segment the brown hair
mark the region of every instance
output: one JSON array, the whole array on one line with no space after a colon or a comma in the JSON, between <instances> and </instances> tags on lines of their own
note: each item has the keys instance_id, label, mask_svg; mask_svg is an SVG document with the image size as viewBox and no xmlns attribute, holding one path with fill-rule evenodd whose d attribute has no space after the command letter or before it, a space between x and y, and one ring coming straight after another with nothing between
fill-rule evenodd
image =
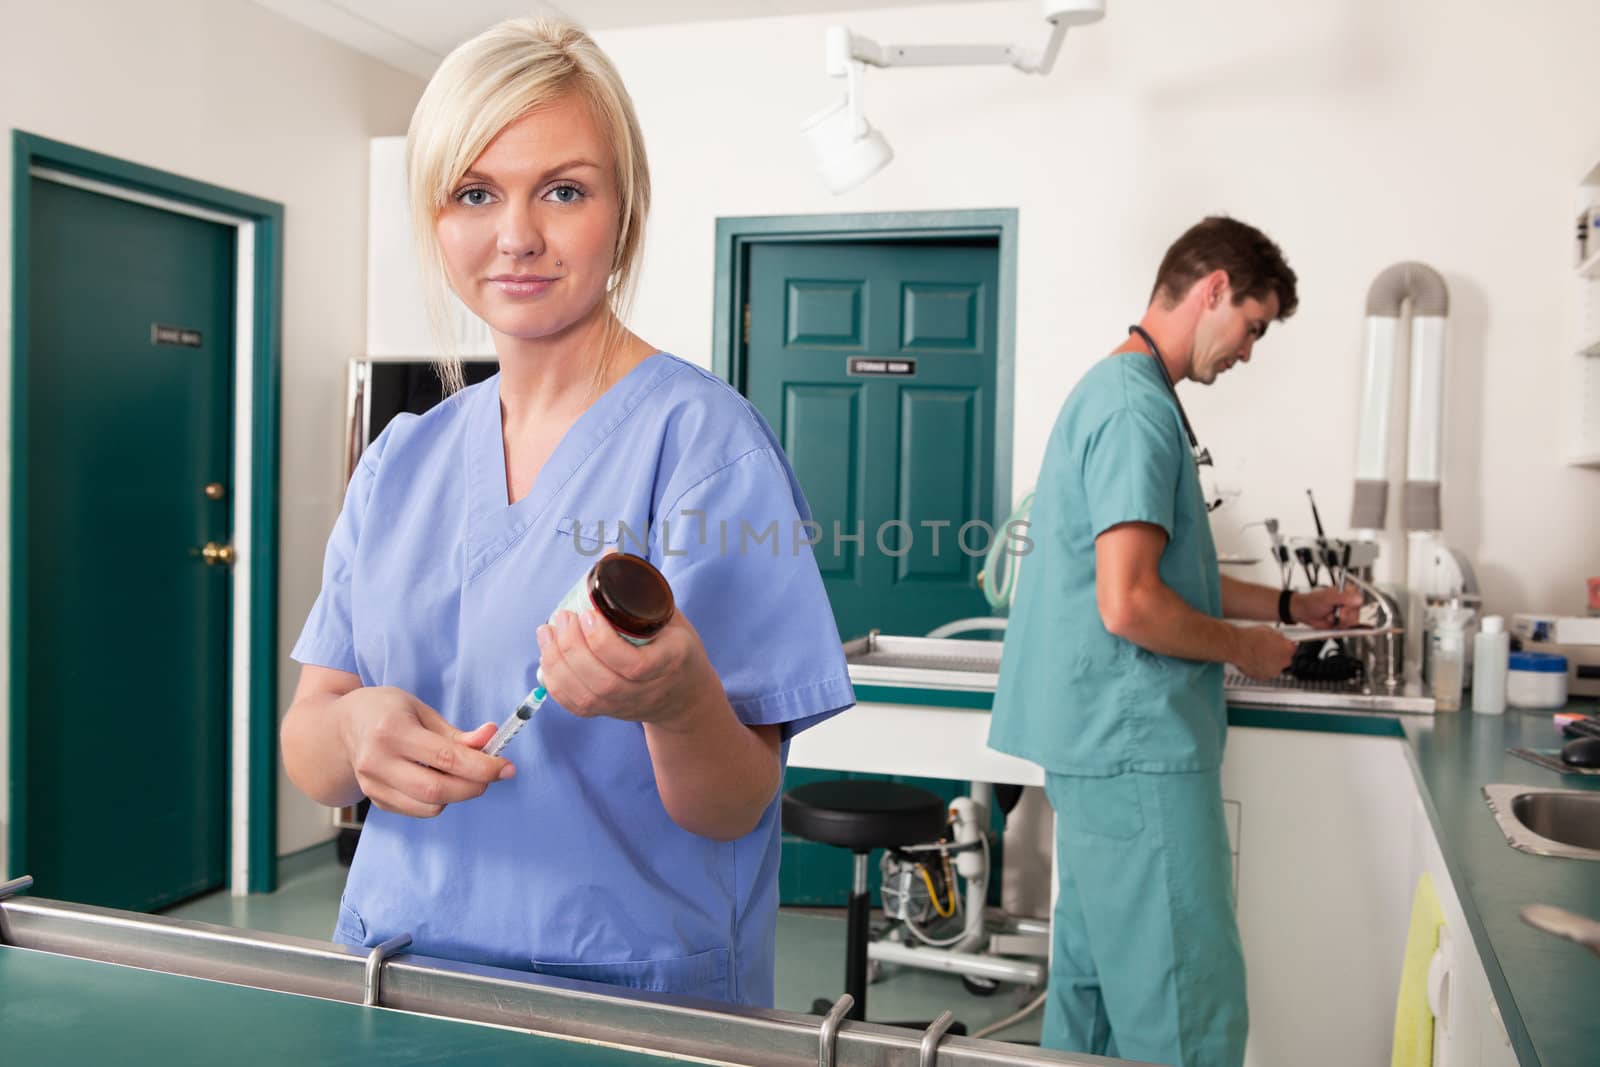
<instances>
[{"instance_id":1,"label":"brown hair","mask_svg":"<svg viewBox=\"0 0 1600 1067\"><path fill-rule=\"evenodd\" d=\"M1152 302L1160 296L1168 306L1178 303L1195 283L1219 268L1227 273L1235 305L1250 297L1264 302L1269 293L1276 293L1279 300L1278 320L1285 320L1293 314L1298 305L1296 273L1288 266L1278 246L1261 231L1240 221L1223 216L1211 216L1190 228L1168 249L1160 265L1151 295Z\"/></svg>"}]
</instances>

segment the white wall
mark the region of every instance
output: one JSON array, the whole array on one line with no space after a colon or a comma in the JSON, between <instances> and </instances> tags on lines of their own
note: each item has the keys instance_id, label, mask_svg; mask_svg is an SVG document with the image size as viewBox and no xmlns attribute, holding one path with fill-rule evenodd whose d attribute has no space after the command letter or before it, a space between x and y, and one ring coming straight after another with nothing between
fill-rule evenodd
<instances>
[{"instance_id":1,"label":"white wall","mask_svg":"<svg viewBox=\"0 0 1600 1067\"><path fill-rule=\"evenodd\" d=\"M1186 391L1193 421L1241 498L1217 514L1223 551L1259 550L1237 527L1271 513L1306 533L1305 487L1312 487L1331 526L1348 516L1364 294L1373 275L1396 259L1419 258L1443 271L1452 289L1445 535L1476 559L1491 609L1581 611L1581 578L1600 572L1600 472L1560 467L1557 366L1577 334L1569 249L1574 183L1600 155L1599 5L1583 0L1538 3L1220 0L1204 5L1113 0L1102 24L1069 33L1055 73L1044 79L984 68L869 72L868 113L896 145L896 163L857 191L835 199L821 189L796 126L841 90L821 72L824 17L794 17L598 33L632 89L651 148L657 195L635 323L649 339L709 365L715 218L723 216L1017 206L1021 213L1014 485L1019 496L1033 482L1053 417L1071 385L1141 311L1155 266L1169 241L1204 213L1229 212L1263 227L1281 243L1301 278L1302 310L1215 389ZM286 204L280 596L281 703L296 677L286 654L317 591L322 547L342 490L338 462L345 361L363 347L366 138L402 132L421 84L241 0L84 0L46 5L0 0L0 129L17 128ZM1037 40L1043 27L1030 0L867 11L847 23L884 41ZM10 167L0 168L0 436L9 444ZM280 851L294 850L328 835L326 815L280 780ZM8 765L0 720L0 777ZM10 524L0 515L0 555Z\"/></svg>"},{"instance_id":2,"label":"white wall","mask_svg":"<svg viewBox=\"0 0 1600 1067\"><path fill-rule=\"evenodd\" d=\"M1301 279L1301 310L1213 389L1186 388L1188 411L1226 481L1244 492L1214 519L1220 549L1260 555L1263 545L1238 527L1274 514L1294 533L1312 532L1304 490L1313 488L1326 523L1341 529L1349 518L1365 293L1374 275L1398 259L1421 259L1442 271L1451 289L1444 508L1446 538L1475 559L1490 610L1583 610L1582 578L1600 573L1600 472L1560 466L1558 366L1578 334L1570 251L1575 184L1600 155L1600 5L1584 0L1508 5L1483 0L1111 2L1101 24L1069 32L1055 72L1043 79L997 68L868 71L867 112L898 153L890 168L842 198L823 192L796 127L843 90L822 73L823 30L834 21L886 43L1036 40L1043 25L1032 2L1020 0L599 33L637 102L651 155L657 197L635 323L649 340L710 364L715 219L720 216L1001 207L1020 208L1015 493L1032 486L1055 413L1072 385L1142 311L1160 254L1183 229L1207 213L1229 213L1262 227L1280 243Z\"/></svg>"},{"instance_id":3,"label":"white wall","mask_svg":"<svg viewBox=\"0 0 1600 1067\"><path fill-rule=\"evenodd\" d=\"M339 424L347 361L364 346L367 143L370 136L403 132L421 83L242 0L80 0L48 4L0 0L0 131L5 131L6 166L0 168L0 437L5 443L4 479L10 474L11 179L9 129L15 128L284 204L280 553L279 702L286 705L296 674L286 656L320 584L321 551L342 491ZM279 849L288 852L331 836L328 813L294 792L280 773ZM0 709L0 841L5 840L7 733ZM0 559L6 558L10 518L0 517ZM8 507L9 481L0 485L0 511ZM0 655L0 695L7 693L4 657ZM0 622L0 649L8 648L7 622Z\"/></svg>"}]
</instances>

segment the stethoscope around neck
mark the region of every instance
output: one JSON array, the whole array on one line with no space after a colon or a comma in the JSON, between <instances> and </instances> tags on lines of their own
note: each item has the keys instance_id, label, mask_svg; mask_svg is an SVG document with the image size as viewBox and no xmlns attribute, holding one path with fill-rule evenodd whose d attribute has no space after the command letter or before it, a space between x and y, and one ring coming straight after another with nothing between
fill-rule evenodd
<instances>
[{"instance_id":1,"label":"stethoscope around neck","mask_svg":"<svg viewBox=\"0 0 1600 1067\"><path fill-rule=\"evenodd\" d=\"M1162 379L1173 400L1192 451L1198 474L1200 468L1212 468L1214 473L1215 466L1209 450L1200 445L1167 369L1158 347L1152 336L1142 327L1136 324L1129 327L1130 334L1138 334L1150 350L1150 354L1160 368ZM1202 484L1202 491L1207 512L1215 511L1224 502L1221 496L1209 491Z\"/></svg>"}]
</instances>

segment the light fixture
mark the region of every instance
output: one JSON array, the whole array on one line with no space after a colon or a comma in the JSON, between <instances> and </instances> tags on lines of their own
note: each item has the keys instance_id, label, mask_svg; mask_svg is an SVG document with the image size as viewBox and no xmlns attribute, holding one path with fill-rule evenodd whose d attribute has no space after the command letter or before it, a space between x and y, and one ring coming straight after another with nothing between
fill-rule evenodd
<instances>
[{"instance_id":1,"label":"light fixture","mask_svg":"<svg viewBox=\"0 0 1600 1067\"><path fill-rule=\"evenodd\" d=\"M825 182L835 195L852 189L885 167L894 157L886 138L865 119L862 102L865 67L972 65L1008 64L1025 73L1049 74L1068 27L1092 23L1104 17L1106 0L1041 0L1042 13L1051 26L1044 47L1036 51L1013 45L886 45L852 34L846 26L830 27L826 41L826 70L830 77L844 77L847 83L845 96L801 125L815 152Z\"/></svg>"}]
</instances>

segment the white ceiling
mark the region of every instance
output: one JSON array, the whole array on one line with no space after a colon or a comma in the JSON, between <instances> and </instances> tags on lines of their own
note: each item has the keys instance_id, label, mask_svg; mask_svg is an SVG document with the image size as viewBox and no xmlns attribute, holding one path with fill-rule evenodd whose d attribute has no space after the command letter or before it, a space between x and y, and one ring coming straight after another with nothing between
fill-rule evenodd
<instances>
[{"instance_id":1,"label":"white ceiling","mask_svg":"<svg viewBox=\"0 0 1600 1067\"><path fill-rule=\"evenodd\" d=\"M256 3L394 67L426 79L446 53L476 33L505 18L541 13L562 14L593 30L691 22L858 10L921 4L928 0L563 0L557 5L533 0L253 0Z\"/></svg>"}]
</instances>

